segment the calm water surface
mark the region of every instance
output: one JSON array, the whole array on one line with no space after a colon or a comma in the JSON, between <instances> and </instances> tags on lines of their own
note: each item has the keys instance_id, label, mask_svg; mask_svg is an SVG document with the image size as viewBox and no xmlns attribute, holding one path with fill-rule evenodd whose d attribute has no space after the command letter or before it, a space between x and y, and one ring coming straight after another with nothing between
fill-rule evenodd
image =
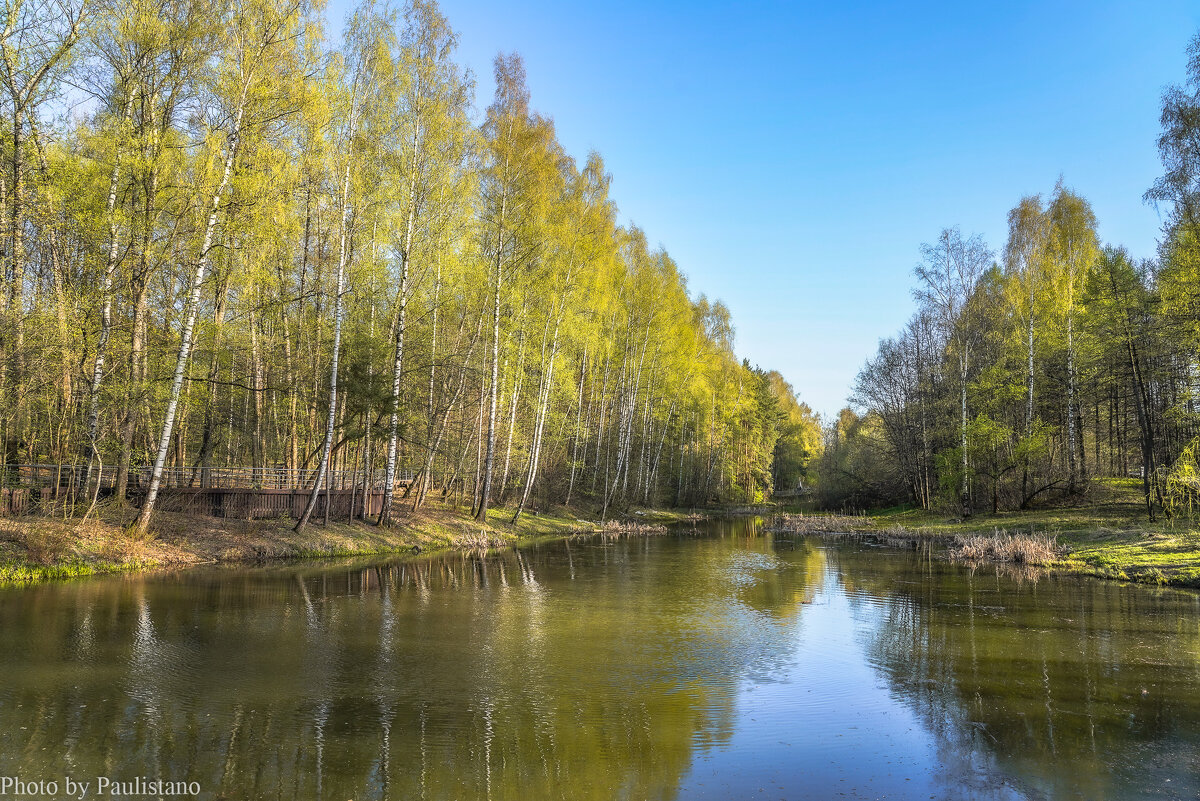
<instances>
[{"instance_id":1,"label":"calm water surface","mask_svg":"<svg viewBox=\"0 0 1200 801\"><path fill-rule=\"evenodd\" d=\"M205 799L867 799L1200 798L1200 595L1067 578L1029 579L947 565L916 554L857 543L775 538L743 519L650 539L577 542L492 555L114 578L0 591L0 776L198 781Z\"/></svg>"}]
</instances>

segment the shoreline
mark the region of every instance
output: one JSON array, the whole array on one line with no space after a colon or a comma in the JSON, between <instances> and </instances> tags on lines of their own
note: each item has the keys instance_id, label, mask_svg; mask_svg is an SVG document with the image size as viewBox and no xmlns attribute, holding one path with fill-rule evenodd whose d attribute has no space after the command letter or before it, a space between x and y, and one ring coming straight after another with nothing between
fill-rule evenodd
<instances>
[{"instance_id":1,"label":"shoreline","mask_svg":"<svg viewBox=\"0 0 1200 801\"><path fill-rule=\"evenodd\" d=\"M313 522L301 533L295 533L291 519L235 520L166 512L157 512L151 534L138 538L130 525L137 512L133 507L107 507L88 520L35 515L0 518L0 588L103 575L165 571L217 565L244 566L335 558L437 553L520 546L541 539L642 529L695 517L695 511L639 510L606 527L563 508L547 514L524 513L516 525L510 523L512 510L492 508L484 526L460 510L431 504L427 509L401 516L393 527L384 529L366 521Z\"/></svg>"},{"instance_id":2,"label":"shoreline","mask_svg":"<svg viewBox=\"0 0 1200 801\"><path fill-rule=\"evenodd\" d=\"M515 526L510 523L511 509L492 508L485 527L459 509L434 503L419 512L402 515L391 529L382 529L369 522L314 522L298 535L290 519L236 520L166 512L157 513L151 536L135 537L130 527L136 508L106 506L89 520L65 519L41 515L0 518L0 586L23 585L109 574L178 570L212 565L245 566L324 559L434 553L523 546L540 539L604 533L605 529L580 510L556 508L543 515L526 512ZM1151 521L1115 487L1100 487L1091 503L1060 505L959 519L923 510L893 509L852 516L821 513L789 514L784 505L680 510L636 509L607 524L609 533L637 536L660 533L662 524L713 516L756 514L765 518L764 529L776 534L826 536L846 533L898 547L932 546L939 558L963 564L993 564L1066 575L1079 575L1161 586L1200 588L1200 532L1181 522ZM996 535L1050 539L1059 551L1053 558L1030 564L1017 559L961 559L950 552L971 538L989 539Z\"/></svg>"},{"instance_id":3,"label":"shoreline","mask_svg":"<svg viewBox=\"0 0 1200 801\"><path fill-rule=\"evenodd\" d=\"M1125 582L1182 588L1200 589L1200 533L1184 523L1153 522L1101 506L1056 507L976 516L965 520L946 517L922 510L890 510L862 516L840 516L815 513L800 516L804 524L768 528L776 533L819 536L840 535L860 536L898 547L932 546L945 561L971 565L997 565L1064 575L1088 576ZM1011 537L1052 541L1059 553L1040 562L989 558L972 559L956 558L950 551L972 544L970 539L997 540Z\"/></svg>"}]
</instances>

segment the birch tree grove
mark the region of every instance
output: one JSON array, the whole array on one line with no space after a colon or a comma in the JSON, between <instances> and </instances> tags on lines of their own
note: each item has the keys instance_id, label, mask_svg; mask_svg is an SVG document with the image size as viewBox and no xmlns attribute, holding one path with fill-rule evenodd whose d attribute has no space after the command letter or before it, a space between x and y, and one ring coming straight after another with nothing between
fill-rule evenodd
<instances>
[{"instance_id":1,"label":"birch tree grove","mask_svg":"<svg viewBox=\"0 0 1200 801\"><path fill-rule=\"evenodd\" d=\"M965 515L985 503L993 510L1024 508L1057 497L1076 503L1094 477L1139 481L1148 517L1172 513L1187 502L1175 497L1192 467L1185 462L1199 431L1193 392L1197 350L1180 331L1195 315L1194 307L1181 303L1182 287L1171 285L1188 266L1187 241L1169 240L1161 263L1135 263L1121 247L1100 246L1091 204L1059 181L1046 205L1037 195L1022 198L1008 215L1009 233L1001 269L979 237L963 238L956 228L943 231L936 244L924 246L917 271L919 311L911 324L895 338L885 340L857 376L852 407L827 432L819 467L825 504L855 508L903 502Z\"/></svg>"},{"instance_id":2,"label":"birch tree grove","mask_svg":"<svg viewBox=\"0 0 1200 801\"><path fill-rule=\"evenodd\" d=\"M328 409L323 444L315 478L308 502L295 527L298 532L307 524L315 508L322 489L328 490L327 477L335 432L339 382L339 364L344 316L344 299L349 258L350 241L351 188L356 166L356 140L364 109L373 105L375 84L380 78L377 60L386 46L379 33L380 20L373 15L371 6L367 5L358 11L351 20L346 64L350 85L344 119L339 121L340 134L334 149L334 172L339 178L337 194L337 264L333 295L333 332L329 373ZM403 332L403 307L401 307L399 331ZM402 281L401 289L402 301L404 289Z\"/></svg>"},{"instance_id":3,"label":"birch tree grove","mask_svg":"<svg viewBox=\"0 0 1200 801\"><path fill-rule=\"evenodd\" d=\"M214 142L215 158L209 156L208 164L215 167L217 178L203 207L207 211L201 242L185 297L179 349L172 377L162 428L147 488L135 529L143 535L148 529L170 447L185 375L189 364L202 287L211 259L217 225L231 177L247 127L268 124L277 114L287 110L276 107L279 76L267 69L267 65L296 64L288 56L302 18L303 6L292 0L240 0L232 10L228 60L217 64L210 111L216 120L204 133Z\"/></svg>"},{"instance_id":4,"label":"birch tree grove","mask_svg":"<svg viewBox=\"0 0 1200 801\"><path fill-rule=\"evenodd\" d=\"M973 337L978 328L973 324L970 298L976 284L987 267L992 255L978 235L964 240L959 229L945 229L934 245L922 245L923 259L915 271L922 284L914 294L931 311L941 329L942 340L956 362L960 407L959 433L961 474L960 479L960 500L963 512L969 516L971 509L967 431L968 421L968 385L971 377Z\"/></svg>"},{"instance_id":5,"label":"birch tree grove","mask_svg":"<svg viewBox=\"0 0 1200 801\"><path fill-rule=\"evenodd\" d=\"M319 12L302 0L135 0L127 5L51 2L12 6L3 40L8 135L0 138L6 178L0 181L5 285L0 295L0 393L4 394L2 484L15 491L53 466L57 486L29 485L49 508L70 516L101 502L144 532L183 489L212 487L232 467L253 487L285 489L306 500L298 529L316 519L375 517L382 526L432 506L515 520L561 505L605 517L637 505L751 502L805 482L822 445L817 420L783 378L735 357L732 320L722 304L689 292L681 268L639 228L621 223L604 160L595 152L578 162L559 144L552 119L534 108L519 55L497 57L494 98L477 112L474 78L455 62L456 33L432 0L414 0L395 11L366 2L349 16L342 43L327 40ZM84 114L63 115L67 85L87 92ZM350 496L349 506L332 506L332 491Z\"/></svg>"},{"instance_id":6,"label":"birch tree grove","mask_svg":"<svg viewBox=\"0 0 1200 801\"><path fill-rule=\"evenodd\" d=\"M1168 87L1162 96L1158 147L1164 172L1142 196L1162 214L1164 224L1157 257L1137 261L1119 244L1101 244L1093 206L1060 178L1046 198L1036 193L1021 198L1009 212L1002 262L989 265L983 241L963 240L956 229L945 230L935 246L926 246L917 274L919 307L910 324L895 337L884 340L859 373L850 406L825 429L823 454L817 463L822 501L828 506L857 508L905 503L961 514L987 502L993 511L1021 509L1056 499L1075 504L1101 480L1139 485L1147 517L1194 516L1200 507L1195 455L1200 449L1200 409L1196 404L1200 359L1200 148L1200 37L1197 33L1187 49L1187 76L1182 84Z\"/></svg>"}]
</instances>

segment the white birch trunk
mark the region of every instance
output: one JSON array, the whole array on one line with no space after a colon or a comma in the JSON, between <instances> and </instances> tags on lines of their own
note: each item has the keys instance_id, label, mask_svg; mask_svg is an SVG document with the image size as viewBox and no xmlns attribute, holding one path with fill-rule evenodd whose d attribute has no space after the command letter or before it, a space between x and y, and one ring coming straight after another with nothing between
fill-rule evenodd
<instances>
[{"instance_id":1,"label":"white birch trunk","mask_svg":"<svg viewBox=\"0 0 1200 801\"><path fill-rule=\"evenodd\" d=\"M209 263L209 256L222 199L229 182L240 143L241 128L249 85L248 80L243 86L232 130L229 137L228 149L221 180L212 195L203 243L193 276L186 306L184 326L167 408L149 486L134 529L136 534L143 535L147 532L161 483L164 464L168 454L185 373L190 355L201 289Z\"/></svg>"},{"instance_id":2,"label":"white birch trunk","mask_svg":"<svg viewBox=\"0 0 1200 801\"><path fill-rule=\"evenodd\" d=\"M347 251L349 199L353 159L353 142L357 119L358 87L356 79L351 105L347 139L346 165L343 175L339 224L339 257L336 284L334 319L334 335L331 359L329 407L326 424L326 431L316 478L306 507L294 528L298 533L306 526L316 506L322 487L326 482L337 416L339 357L344 308L345 274L347 263ZM326 489L326 520L328 517L330 500Z\"/></svg>"},{"instance_id":3,"label":"white birch trunk","mask_svg":"<svg viewBox=\"0 0 1200 801\"><path fill-rule=\"evenodd\" d=\"M549 357L549 362L539 399L539 405L528 474L518 507L511 522L516 523L524 509L537 474L543 438L544 425L548 412L549 399L551 394L554 371L558 349L559 334L562 316L562 306L556 319Z\"/></svg>"},{"instance_id":4,"label":"white birch trunk","mask_svg":"<svg viewBox=\"0 0 1200 801\"><path fill-rule=\"evenodd\" d=\"M399 305L394 354L391 408L383 503L379 517L379 526L389 526L392 522L392 509L394 494L398 445L399 410L406 323L406 311L408 292L408 281L415 217L416 183L416 158L414 154L409 189L409 204L404 247L401 260L401 279L399 293ZM416 137L414 137L414 149L416 146Z\"/></svg>"},{"instance_id":5,"label":"white birch trunk","mask_svg":"<svg viewBox=\"0 0 1200 801\"><path fill-rule=\"evenodd\" d=\"M578 386L577 411L571 468L568 491L564 505L569 506L573 491L579 463L580 453L580 443L581 437L586 444L586 434L582 427L583 392L586 374L587 356L587 345L585 344L581 360L579 385Z\"/></svg>"},{"instance_id":6,"label":"white birch trunk","mask_svg":"<svg viewBox=\"0 0 1200 801\"><path fill-rule=\"evenodd\" d=\"M503 256L505 215L507 210L507 190L502 198L497 234L497 248L495 262L491 376L488 419L487 452L483 466L483 478L476 515L476 519L486 523L492 483L492 475L495 456L496 420L498 393L501 289L503 282Z\"/></svg>"}]
</instances>

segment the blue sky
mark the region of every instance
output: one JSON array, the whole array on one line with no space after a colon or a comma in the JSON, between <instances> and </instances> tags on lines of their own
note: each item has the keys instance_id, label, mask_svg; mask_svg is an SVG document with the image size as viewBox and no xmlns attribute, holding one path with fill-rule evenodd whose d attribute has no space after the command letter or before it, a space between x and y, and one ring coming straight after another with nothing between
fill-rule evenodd
<instances>
[{"instance_id":1,"label":"blue sky","mask_svg":"<svg viewBox=\"0 0 1200 801\"><path fill-rule=\"evenodd\" d=\"M912 314L912 272L920 245L951 225L982 234L995 251L1004 245L1007 211L1025 194L1050 191L1059 177L1093 203L1104 242L1127 245L1136 257L1153 256L1161 219L1140 197L1160 171L1155 145L1161 90L1184 77L1185 45L1200 25L1200 3L972 3L602 2L442 0L442 9L460 35L459 60L476 74L478 107L491 102L491 60L499 50L523 55L534 108L555 119L560 141L577 159L596 148L614 176L612 192L624 219L639 225L678 260L693 290L723 300L733 312L739 356L780 371L815 410L829 415L841 407L861 362ZM349 3L336 0L327 12L340 23Z\"/></svg>"}]
</instances>

